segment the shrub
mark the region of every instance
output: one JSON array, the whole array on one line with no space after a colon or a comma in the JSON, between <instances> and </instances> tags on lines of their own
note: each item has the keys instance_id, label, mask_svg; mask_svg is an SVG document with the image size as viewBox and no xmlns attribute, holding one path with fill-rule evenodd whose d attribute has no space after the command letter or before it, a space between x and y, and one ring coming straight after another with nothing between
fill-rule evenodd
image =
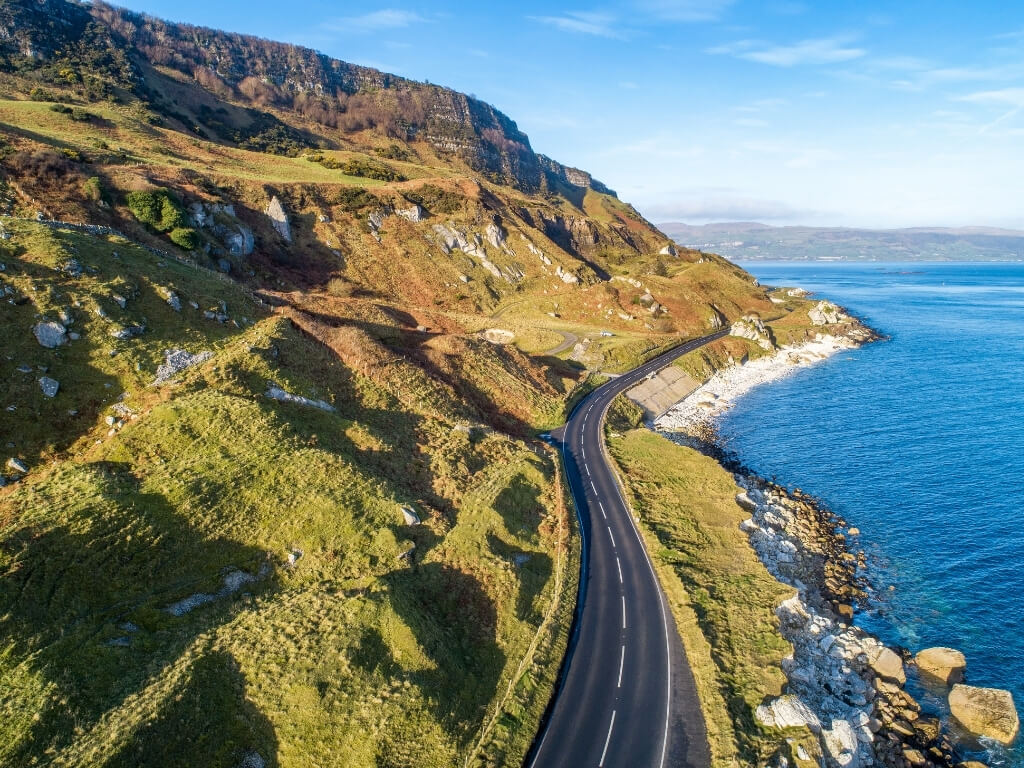
<instances>
[{"instance_id":1,"label":"shrub","mask_svg":"<svg viewBox=\"0 0 1024 768\"><path fill-rule=\"evenodd\" d=\"M107 200L107 196L99 177L93 176L86 180L83 184L83 192L87 199L97 203Z\"/></svg>"},{"instance_id":2,"label":"shrub","mask_svg":"<svg viewBox=\"0 0 1024 768\"><path fill-rule=\"evenodd\" d=\"M422 207L432 214L454 214L462 208L463 200L462 196L432 184L426 184L414 190L404 193L405 199Z\"/></svg>"},{"instance_id":3,"label":"shrub","mask_svg":"<svg viewBox=\"0 0 1024 768\"><path fill-rule=\"evenodd\" d=\"M172 242L182 248L190 251L198 249L202 241L200 236L196 230L191 228L175 228L170 232L169 237Z\"/></svg>"},{"instance_id":4,"label":"shrub","mask_svg":"<svg viewBox=\"0 0 1024 768\"><path fill-rule=\"evenodd\" d=\"M333 200L333 203L349 213L355 213L366 208L377 205L380 201L373 195L362 188L354 187L344 187L338 190Z\"/></svg>"},{"instance_id":5,"label":"shrub","mask_svg":"<svg viewBox=\"0 0 1024 768\"><path fill-rule=\"evenodd\" d=\"M407 161L411 159L411 154L408 149L397 144L392 144L385 148L377 148L374 150L377 155L385 159L401 161Z\"/></svg>"},{"instance_id":6,"label":"shrub","mask_svg":"<svg viewBox=\"0 0 1024 768\"><path fill-rule=\"evenodd\" d=\"M340 170L347 175L384 181L402 181L406 179L392 167L384 163L366 158L353 158L340 163Z\"/></svg>"},{"instance_id":7,"label":"shrub","mask_svg":"<svg viewBox=\"0 0 1024 768\"><path fill-rule=\"evenodd\" d=\"M354 285L340 278L333 278L327 283L326 290L329 295L341 298L350 298L356 290Z\"/></svg>"},{"instance_id":8,"label":"shrub","mask_svg":"<svg viewBox=\"0 0 1024 768\"><path fill-rule=\"evenodd\" d=\"M150 191L131 192L126 195L126 203L136 219L159 232L168 232L174 230L187 228L188 221L183 207L178 199L170 190L162 189L158 189Z\"/></svg>"}]
</instances>

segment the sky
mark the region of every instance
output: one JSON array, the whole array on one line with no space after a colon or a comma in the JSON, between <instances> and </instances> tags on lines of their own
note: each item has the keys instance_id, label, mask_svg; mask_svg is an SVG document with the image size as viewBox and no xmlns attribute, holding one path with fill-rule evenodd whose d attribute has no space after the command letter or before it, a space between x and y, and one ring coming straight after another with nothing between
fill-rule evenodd
<instances>
[{"instance_id":1,"label":"sky","mask_svg":"<svg viewBox=\"0 0 1024 768\"><path fill-rule=\"evenodd\" d=\"M592 173L655 222L760 221L771 224L886 227L987 225L1024 229L1024 3L980 0L901 2L801 2L797 0L614 0L591 4L553 1L404 3L399 0L341 3L316 0L120 0L126 7L160 17L309 46L337 58L473 94L507 113L530 137L534 150Z\"/></svg>"}]
</instances>

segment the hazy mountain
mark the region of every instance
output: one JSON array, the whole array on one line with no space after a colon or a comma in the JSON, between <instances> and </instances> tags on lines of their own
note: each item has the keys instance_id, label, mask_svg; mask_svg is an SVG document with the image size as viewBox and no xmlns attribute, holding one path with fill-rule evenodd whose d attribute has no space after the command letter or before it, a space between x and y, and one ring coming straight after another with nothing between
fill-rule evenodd
<instances>
[{"instance_id":1,"label":"hazy mountain","mask_svg":"<svg viewBox=\"0 0 1024 768\"><path fill-rule=\"evenodd\" d=\"M677 242L688 247L714 252L738 260L774 259L781 260L949 261L968 260L991 261L1015 261L1024 258L1024 231L975 226L956 228L924 227L897 229L869 229L795 226L777 227L755 222L723 222L696 226L671 221L658 226Z\"/></svg>"}]
</instances>

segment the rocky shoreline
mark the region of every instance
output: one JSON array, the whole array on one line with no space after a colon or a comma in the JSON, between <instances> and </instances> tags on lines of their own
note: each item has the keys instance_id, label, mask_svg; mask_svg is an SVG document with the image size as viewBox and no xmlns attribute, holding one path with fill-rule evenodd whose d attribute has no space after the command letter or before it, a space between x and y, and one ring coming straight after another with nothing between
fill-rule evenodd
<instances>
[{"instance_id":1,"label":"rocky shoreline","mask_svg":"<svg viewBox=\"0 0 1024 768\"><path fill-rule=\"evenodd\" d=\"M736 502L751 514L741 525L762 562L777 580L793 587L796 593L777 608L781 635L793 645L793 653L782 662L788 682L785 694L759 706L754 717L764 726L782 728L805 725L818 739L822 756L808 755L801 746L794 757L840 768L886 767L919 768L984 765L959 762L953 739L937 717L923 715L921 706L905 689L906 667L916 665L908 651L887 647L875 637L852 624L855 608L865 603L869 587L863 575L864 551L854 551L859 532L800 489L790 490L752 474L720 447L715 430L715 419L741 395L761 384L779 379L802 367L879 337L854 320L804 343L780 349L774 354L723 369L655 422L654 427L671 439L708 453L731 469L741 490ZM778 766L788 765L787 757L779 755Z\"/></svg>"}]
</instances>

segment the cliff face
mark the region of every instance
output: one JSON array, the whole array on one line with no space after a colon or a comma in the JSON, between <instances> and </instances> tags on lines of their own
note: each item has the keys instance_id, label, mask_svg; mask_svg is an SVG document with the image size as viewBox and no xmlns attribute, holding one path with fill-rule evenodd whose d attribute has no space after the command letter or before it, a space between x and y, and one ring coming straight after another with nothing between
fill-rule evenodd
<instances>
[{"instance_id":1,"label":"cliff face","mask_svg":"<svg viewBox=\"0 0 1024 768\"><path fill-rule=\"evenodd\" d=\"M65 0L7 0L0 4L0 47L7 61L22 69L72 63L83 55L83 49L122 51L133 66L106 66L115 85L129 88L144 98L151 95L147 81L154 67L169 68L218 96L253 105L293 109L327 126L377 127L398 138L427 140L438 152L456 157L492 181L511 184L526 191L591 188L606 193L612 192L587 174L535 153L526 134L508 117L485 102L447 88L421 83L334 59L305 47L268 41L259 38L159 20L101 3L83 5ZM204 124L202 115L192 123Z\"/></svg>"}]
</instances>

